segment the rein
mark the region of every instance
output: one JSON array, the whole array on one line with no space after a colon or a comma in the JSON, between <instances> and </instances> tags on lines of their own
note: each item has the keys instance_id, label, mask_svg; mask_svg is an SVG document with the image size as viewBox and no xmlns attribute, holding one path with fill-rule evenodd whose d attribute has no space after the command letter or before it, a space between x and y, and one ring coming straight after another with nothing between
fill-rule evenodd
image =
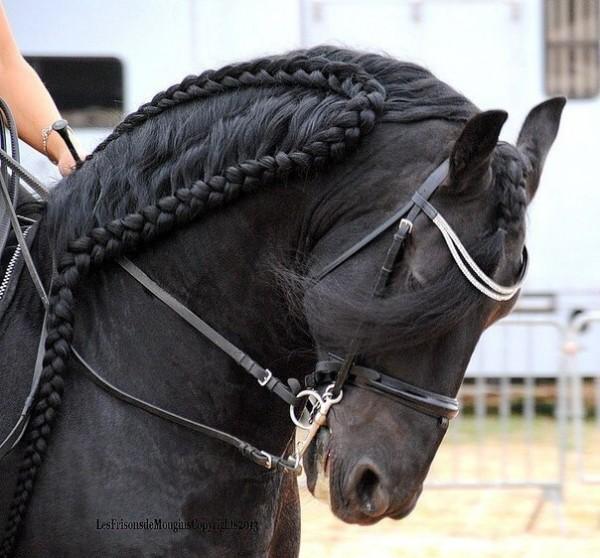
<instances>
[{"instance_id":1,"label":"rein","mask_svg":"<svg viewBox=\"0 0 600 558\"><path fill-rule=\"evenodd\" d=\"M0 217L8 216L5 236L4 229L0 220L0 255L4 248L10 227L13 229L24 261L45 310L37 353L34 373L30 390L17 421L9 433L0 444L0 460L16 446L25 432L38 389L40 381L46 334L46 324L49 302L43 284L32 257L16 211L19 179L28 184L44 201L48 196L48 190L25 169L21 165L19 160L18 139L14 117L4 100L0 98L0 121L5 120L8 126L11 143L12 156L5 152L4 148L6 144L3 127L0 131L0 161L1 165L0 180ZM8 168L12 172L8 183Z\"/></svg>"}]
</instances>

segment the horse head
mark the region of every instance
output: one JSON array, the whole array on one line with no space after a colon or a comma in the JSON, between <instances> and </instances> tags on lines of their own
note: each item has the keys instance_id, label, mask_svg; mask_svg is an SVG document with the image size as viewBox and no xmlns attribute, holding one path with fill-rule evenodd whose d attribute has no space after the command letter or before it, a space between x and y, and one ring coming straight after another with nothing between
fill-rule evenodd
<instances>
[{"instance_id":1,"label":"horse head","mask_svg":"<svg viewBox=\"0 0 600 558\"><path fill-rule=\"evenodd\" d=\"M309 489L329 499L333 511L345 521L370 524L384 517L403 518L413 509L434 456L448 426L448 401L455 397L474 349L483 330L508 313L516 301L518 288L488 292L486 285L468 280L464 254L454 258L451 249L457 245L444 241L449 227L483 273L497 285L517 285L526 267L525 230L526 209L537 190L544 161L556 135L565 99L557 98L540 104L530 111L514 146L497 139L508 114L497 110L475 113L461 129L431 124L409 130L411 150L406 154L407 131L400 138L390 126L370 138L366 168L358 172L356 190L372 192L374 211L365 211L365 205L342 200L349 188L333 189L324 207L344 208L333 212L332 226L317 237L312 248L312 258L302 304L322 362L330 362L332 356L352 354L352 365L392 379L381 390L369 375L343 387L343 400L331 408L327 427L321 429L305 458ZM445 159L447 168L428 202L439 214L438 220L420 210L395 261L384 295L372 296L373 286L394 232L391 228L326 274L311 282L311 272L327 264L355 242L369 234L381 213L393 213L393 208L402 207L430 172ZM407 389L416 392L415 399L394 397L394 379L410 384ZM440 217L447 224L435 226ZM388 169L383 175L375 169Z\"/></svg>"}]
</instances>

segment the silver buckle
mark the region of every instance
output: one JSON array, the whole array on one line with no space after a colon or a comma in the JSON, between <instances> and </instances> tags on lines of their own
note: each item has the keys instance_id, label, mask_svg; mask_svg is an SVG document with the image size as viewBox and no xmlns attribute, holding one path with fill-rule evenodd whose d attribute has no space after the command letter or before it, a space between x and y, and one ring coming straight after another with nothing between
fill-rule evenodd
<instances>
[{"instance_id":1,"label":"silver buckle","mask_svg":"<svg viewBox=\"0 0 600 558\"><path fill-rule=\"evenodd\" d=\"M273 376L272 372L268 369L265 369L266 375L261 379L257 379L258 383L261 387L263 387L270 381Z\"/></svg>"},{"instance_id":2,"label":"silver buckle","mask_svg":"<svg viewBox=\"0 0 600 558\"><path fill-rule=\"evenodd\" d=\"M413 223L409 220L405 218L402 218L399 224L399 228L401 228L403 224L407 226L408 228L407 234L411 234L412 232L413 227Z\"/></svg>"},{"instance_id":3,"label":"silver buckle","mask_svg":"<svg viewBox=\"0 0 600 558\"><path fill-rule=\"evenodd\" d=\"M266 457L267 461L267 462L264 466L266 467L264 468L271 469L272 467L272 456L268 453L262 450L259 452Z\"/></svg>"}]
</instances>

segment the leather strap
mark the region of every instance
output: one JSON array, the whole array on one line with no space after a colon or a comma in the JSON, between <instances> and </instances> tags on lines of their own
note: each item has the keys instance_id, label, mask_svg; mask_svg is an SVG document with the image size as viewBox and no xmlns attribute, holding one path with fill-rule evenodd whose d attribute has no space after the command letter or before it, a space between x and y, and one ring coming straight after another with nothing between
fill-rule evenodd
<instances>
[{"instance_id":1,"label":"leather strap","mask_svg":"<svg viewBox=\"0 0 600 558\"><path fill-rule=\"evenodd\" d=\"M49 197L49 193L46 187L23 167L20 162L1 149L0 150L0 160L7 163L13 176L17 177L24 182L34 190L42 200L46 201Z\"/></svg>"},{"instance_id":2,"label":"leather strap","mask_svg":"<svg viewBox=\"0 0 600 558\"><path fill-rule=\"evenodd\" d=\"M264 368L257 363L246 353L234 345L198 316L191 311L161 287L127 258L118 259L119 265L148 290L190 325L230 357L256 379L260 386L264 387L282 399L289 405L295 405L297 401L296 395L283 382L273 375L269 369Z\"/></svg>"},{"instance_id":3,"label":"leather strap","mask_svg":"<svg viewBox=\"0 0 600 558\"><path fill-rule=\"evenodd\" d=\"M409 201L370 233L364 237L323 268L319 273L314 276L313 281L318 282L369 244L390 228L408 212L413 204L412 201Z\"/></svg>"},{"instance_id":4,"label":"leather strap","mask_svg":"<svg viewBox=\"0 0 600 558\"><path fill-rule=\"evenodd\" d=\"M46 328L46 323L48 312L48 298L40 276L37 271L25 237L22 231L15 208L18 198L18 177L22 175L45 191L38 181L22 168L19 162L18 140L15 122L11 112L4 100L0 99L0 111L8 123L13 157L7 154L3 149L6 145L3 133L0 152L1 169L0 176L0 220L0 255L6 241L6 233L12 225L22 255L37 292L45 308L44 317L41 330L33 376L30 390L17 421L7 436L0 444L0 460L9 453L18 444L25 432L29 419L31 409L37 393L43 368L43 356L45 352ZM10 184L12 195L8 184L8 167L11 171Z\"/></svg>"},{"instance_id":5,"label":"leather strap","mask_svg":"<svg viewBox=\"0 0 600 558\"><path fill-rule=\"evenodd\" d=\"M257 464L269 469L276 467L299 474L301 470L300 463L291 458L280 457L259 449L251 444L221 430L179 415L125 392L100 375L73 346L72 353L82 366L84 375L107 393L126 403L167 421L219 440L238 449L243 455ZM189 324L232 358L258 381L260 385L275 393L290 405L294 405L297 401L295 394L270 372L259 365L248 355L231 343L204 321L162 288L127 258L123 258L117 261L121 267L142 285Z\"/></svg>"},{"instance_id":6,"label":"leather strap","mask_svg":"<svg viewBox=\"0 0 600 558\"><path fill-rule=\"evenodd\" d=\"M7 163L3 159L0 163L0 176L6 185L8 195L0 197L0 254L3 253L10 230L11 221L7 218L11 209L16 208L18 201L18 184L16 179L13 175L9 180ZM7 147L7 143L4 124L4 119L8 127L11 149L13 154L17 159L19 156L19 151L17 131L14 119L7 104L0 97L0 151L4 151Z\"/></svg>"},{"instance_id":7,"label":"leather strap","mask_svg":"<svg viewBox=\"0 0 600 558\"><path fill-rule=\"evenodd\" d=\"M10 199L10 196L7 185L0 172L0 193L5 203L8 210L8 214L19 246L20 246L22 255L37 292L44 306L48 306L48 299L43 286L43 283L38 273L25 238L21 229L18 217Z\"/></svg>"},{"instance_id":8,"label":"leather strap","mask_svg":"<svg viewBox=\"0 0 600 558\"><path fill-rule=\"evenodd\" d=\"M257 464L269 469L274 467L299 473L299 465L288 458L280 457L261 450L250 444L230 434L215 428L178 415L134 396L120 389L98 374L73 346L72 353L82 366L84 375L96 385L112 396L126 403L167 421L219 440L238 449L243 455Z\"/></svg>"},{"instance_id":9,"label":"leather strap","mask_svg":"<svg viewBox=\"0 0 600 558\"><path fill-rule=\"evenodd\" d=\"M455 417L459 412L459 404L457 399L433 392L366 367L355 364L350 368L346 383L387 395L399 400L403 404L430 416L449 420ZM314 387L330 383L335 380L342 363L341 359L332 359L318 362L314 373L307 377L307 385Z\"/></svg>"},{"instance_id":10,"label":"leather strap","mask_svg":"<svg viewBox=\"0 0 600 558\"><path fill-rule=\"evenodd\" d=\"M319 282L326 276L381 235L408 214L407 220L413 223L419 210L415 211L415 201L412 199L397 210L387 219L367 235L345 251L334 260L323 268L313 279L315 282ZM447 175L449 167L449 160L446 159L429 175L417 191L424 199L428 199L437 189Z\"/></svg>"}]
</instances>

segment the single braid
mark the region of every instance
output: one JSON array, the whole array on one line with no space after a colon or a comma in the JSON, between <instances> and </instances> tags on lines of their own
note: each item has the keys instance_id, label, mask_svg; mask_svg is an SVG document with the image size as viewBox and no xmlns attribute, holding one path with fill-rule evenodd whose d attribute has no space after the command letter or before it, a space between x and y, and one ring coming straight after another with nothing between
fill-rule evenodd
<instances>
[{"instance_id":1,"label":"single braid","mask_svg":"<svg viewBox=\"0 0 600 558\"><path fill-rule=\"evenodd\" d=\"M63 385L73 337L74 303L73 289L90 270L127 253L133 252L176 227L186 225L209 210L218 208L234 200L243 193L254 191L259 185L340 159L366 134L370 132L383 111L385 91L380 84L356 65L330 61L325 58L299 56L290 60L276 59L228 67L216 72L207 72L198 77L191 77L162 93L125 119L106 140L97 147L94 154L103 150L107 144L150 118L179 103L245 86L280 85L291 87L317 87L348 98L344 107L319 130L292 151L279 153L241 162L206 180L198 180L189 187L183 187L141 210L110 222L69 243L58 265L58 274L52 285L47 323L47 335L41 383L26 435L27 444L8 518L5 535L0 548L0 558L7 558L11 555L31 497L34 483L48 446L49 439L62 399Z\"/></svg>"},{"instance_id":2,"label":"single braid","mask_svg":"<svg viewBox=\"0 0 600 558\"><path fill-rule=\"evenodd\" d=\"M505 231L510 234L518 234L523 231L524 218L527 207L526 178L523 164L519 157L512 153L506 153L495 167L496 185L499 198L498 205L497 224L498 228Z\"/></svg>"}]
</instances>

